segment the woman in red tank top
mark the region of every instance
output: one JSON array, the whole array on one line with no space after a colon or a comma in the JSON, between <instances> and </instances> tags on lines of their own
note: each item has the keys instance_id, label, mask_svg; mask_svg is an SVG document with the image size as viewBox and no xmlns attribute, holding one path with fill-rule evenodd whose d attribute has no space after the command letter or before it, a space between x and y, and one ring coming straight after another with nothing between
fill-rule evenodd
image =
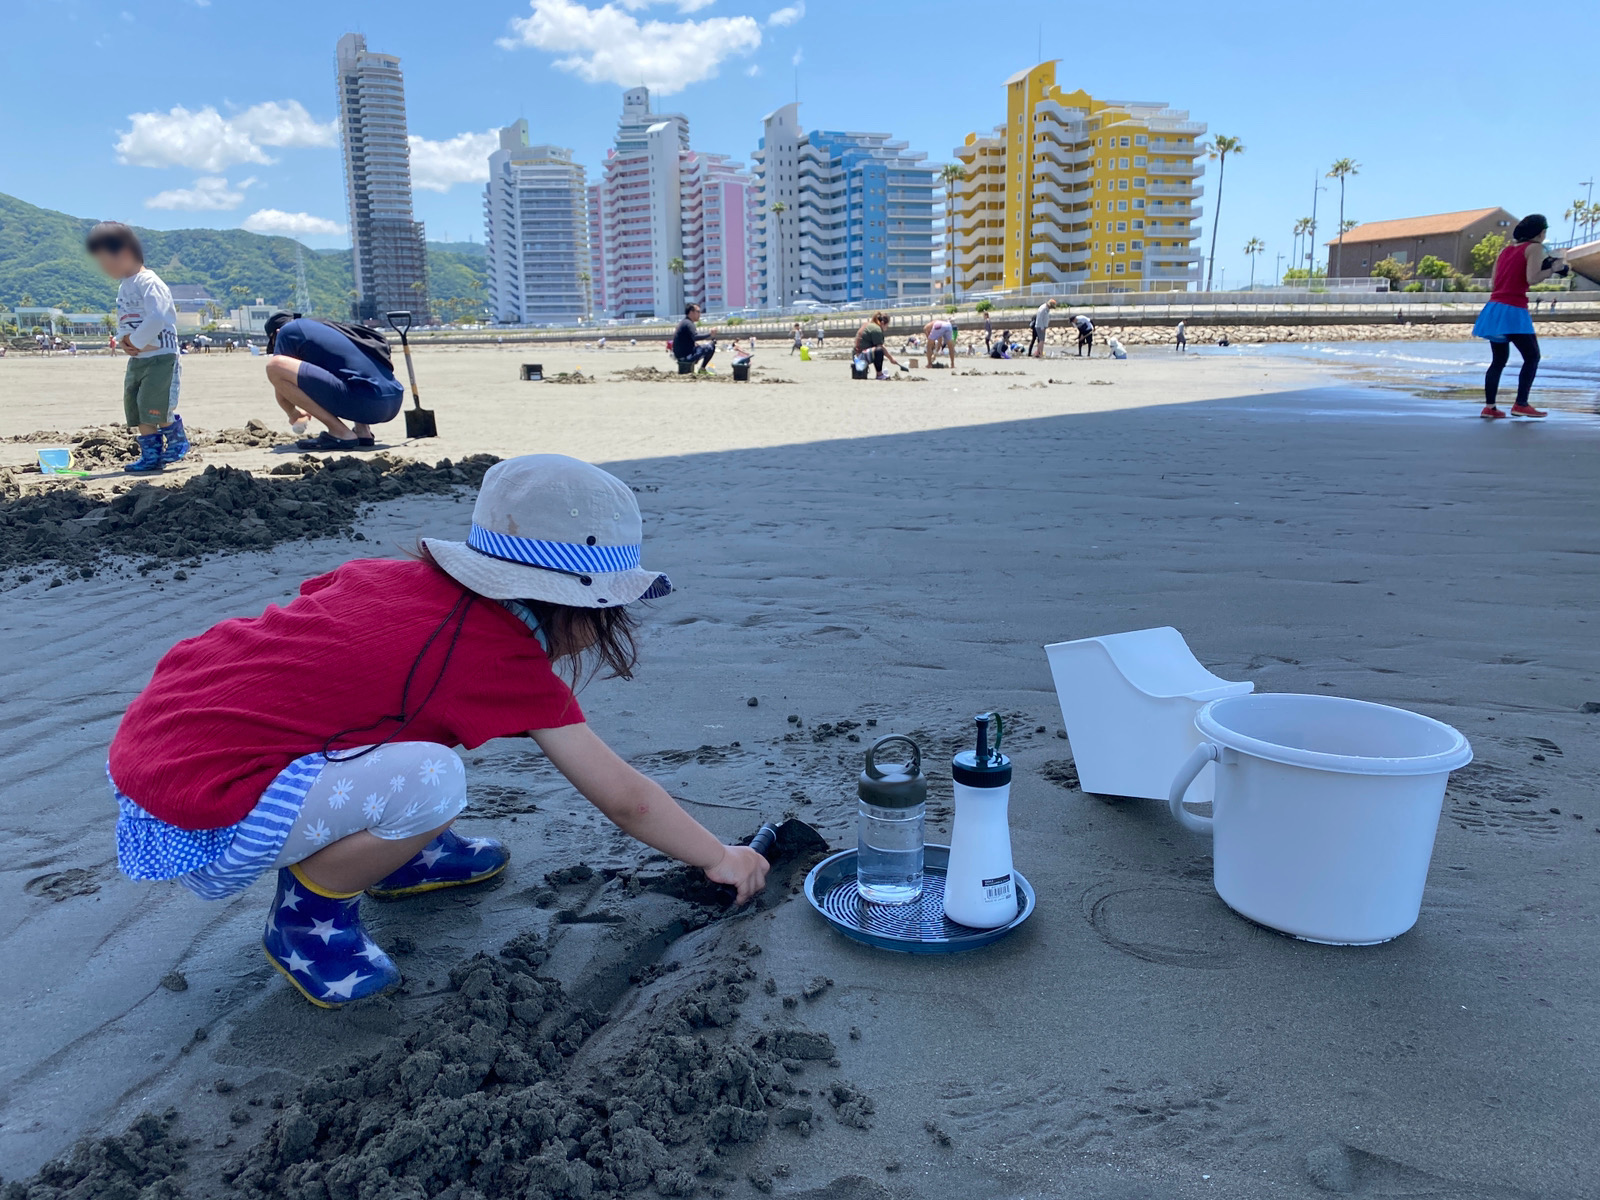
<instances>
[{"instance_id":1,"label":"woman in red tank top","mask_svg":"<svg viewBox=\"0 0 1600 1200\"><path fill-rule=\"evenodd\" d=\"M1513 230L1514 241L1500 252L1494 268L1490 298L1475 322L1473 334L1491 341L1491 362L1485 377L1485 405L1480 415L1488 420L1506 416L1497 404L1498 385L1513 344L1523 359L1512 416L1543 417L1547 414L1529 404L1529 394L1539 365L1540 351L1528 307L1528 288L1555 273L1553 258L1548 260L1542 240L1547 230L1546 218L1536 213L1523 218ZM1561 275L1566 273L1565 263L1558 264Z\"/></svg>"}]
</instances>

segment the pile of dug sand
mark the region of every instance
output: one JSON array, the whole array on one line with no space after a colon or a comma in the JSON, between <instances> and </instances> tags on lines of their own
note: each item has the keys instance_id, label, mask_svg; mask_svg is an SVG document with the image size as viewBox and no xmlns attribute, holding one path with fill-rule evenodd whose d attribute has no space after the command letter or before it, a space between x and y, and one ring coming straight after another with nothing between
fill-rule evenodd
<instances>
[{"instance_id":1,"label":"pile of dug sand","mask_svg":"<svg viewBox=\"0 0 1600 1200\"><path fill-rule=\"evenodd\" d=\"M292 1096L273 1100L278 1112L262 1139L223 1170L221 1179L248 1200L613 1200L649 1189L662 1196L718 1195L740 1178L765 1193L773 1179L751 1166L753 1149L778 1129L803 1136L822 1118L863 1130L873 1124L873 1099L843 1080L833 1080L815 1092L794 1082L810 1063L840 1066L831 1038L792 1023L741 1034L735 1022L757 976L750 960L761 951L747 945L652 1012L603 1066L574 1067L574 1057L605 1021L601 1015L572 1000L557 981L540 974L549 953L537 932L514 937L495 958L479 952L450 971L448 995L380 1050L327 1068ZM0 1200L61 1200L65 1197L173 1200L210 1181L186 1178L185 1144L173 1136L172 1119L146 1115L121 1137L83 1142L28 1181L7 1185Z\"/></svg>"},{"instance_id":2,"label":"pile of dug sand","mask_svg":"<svg viewBox=\"0 0 1600 1200\"><path fill-rule=\"evenodd\" d=\"M76 483L40 489L0 491L0 571L45 564L74 573L92 574L98 561L117 555L151 561L189 559L205 553L261 549L289 540L354 534L355 521L369 503L418 494L438 494L479 483L495 456L473 455L456 462L447 459L432 465L385 455L323 459L308 455L279 465L267 477L229 466L210 466L175 488L140 482L111 497Z\"/></svg>"},{"instance_id":3,"label":"pile of dug sand","mask_svg":"<svg viewBox=\"0 0 1600 1200\"><path fill-rule=\"evenodd\" d=\"M675 371L664 371L652 366L625 368L611 372L613 378L634 382L699 383L725 383L736 382L730 373L720 371L708 374L696 372L681 375ZM763 373L761 368L753 366L749 382L768 384L788 384L796 381L769 376L759 378Z\"/></svg>"}]
</instances>

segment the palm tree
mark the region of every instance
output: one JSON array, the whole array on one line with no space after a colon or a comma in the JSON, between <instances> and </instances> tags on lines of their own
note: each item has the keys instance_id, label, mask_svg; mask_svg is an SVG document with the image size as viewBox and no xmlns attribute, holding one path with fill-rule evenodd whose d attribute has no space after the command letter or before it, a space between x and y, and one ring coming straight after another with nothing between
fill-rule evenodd
<instances>
[{"instance_id":1,"label":"palm tree","mask_svg":"<svg viewBox=\"0 0 1600 1200\"><path fill-rule=\"evenodd\" d=\"M1229 154L1241 154L1246 150L1240 138L1218 135L1213 140L1207 156L1219 161L1218 181L1211 244L1211 252L1208 260L1206 280L1206 290L1210 292L1213 271L1217 232L1221 205L1226 159Z\"/></svg>"},{"instance_id":2,"label":"palm tree","mask_svg":"<svg viewBox=\"0 0 1600 1200\"><path fill-rule=\"evenodd\" d=\"M1265 243L1257 237L1253 237L1243 246L1243 251L1249 259L1251 268L1250 281L1250 289L1253 290L1255 269L1255 256L1263 253L1266 248Z\"/></svg>"},{"instance_id":3,"label":"palm tree","mask_svg":"<svg viewBox=\"0 0 1600 1200\"><path fill-rule=\"evenodd\" d=\"M589 320L593 315L592 310L591 291L592 275L588 269L580 269L577 276L582 294L582 306L584 318Z\"/></svg>"},{"instance_id":4,"label":"palm tree","mask_svg":"<svg viewBox=\"0 0 1600 1200\"><path fill-rule=\"evenodd\" d=\"M1344 215L1345 187L1346 179L1359 173L1359 165L1354 159L1346 157L1335 160L1326 176L1338 180L1340 188L1339 213L1338 258L1340 271L1337 276L1330 270L1330 277L1342 277L1342 247L1343 237L1346 230Z\"/></svg>"},{"instance_id":5,"label":"palm tree","mask_svg":"<svg viewBox=\"0 0 1600 1200\"><path fill-rule=\"evenodd\" d=\"M947 274L950 284L952 303L956 300L958 295L955 250L954 199L954 187L968 177L963 165L959 163L948 163L941 170L938 177L944 186L946 194L946 218L949 249L949 258L947 264Z\"/></svg>"},{"instance_id":6,"label":"palm tree","mask_svg":"<svg viewBox=\"0 0 1600 1200\"><path fill-rule=\"evenodd\" d=\"M769 208L775 219L776 238L778 243L777 254L782 255L782 234L781 217L788 207L781 199L770 203ZM789 283L786 270L781 270L779 274L780 294L776 299L776 307L783 309L787 307L789 302ZM769 240L769 263L774 252ZM774 298L769 294L768 301L770 305Z\"/></svg>"},{"instance_id":7,"label":"palm tree","mask_svg":"<svg viewBox=\"0 0 1600 1200\"><path fill-rule=\"evenodd\" d=\"M1297 265L1302 261L1301 248L1301 240L1311 235L1314 230L1314 222L1310 216L1297 219L1292 229L1296 240L1295 245L1295 261Z\"/></svg>"},{"instance_id":8,"label":"palm tree","mask_svg":"<svg viewBox=\"0 0 1600 1200\"><path fill-rule=\"evenodd\" d=\"M1572 221L1572 238L1576 241L1578 225L1586 216L1587 205L1583 199L1575 199L1572 203L1563 213L1563 218Z\"/></svg>"}]
</instances>

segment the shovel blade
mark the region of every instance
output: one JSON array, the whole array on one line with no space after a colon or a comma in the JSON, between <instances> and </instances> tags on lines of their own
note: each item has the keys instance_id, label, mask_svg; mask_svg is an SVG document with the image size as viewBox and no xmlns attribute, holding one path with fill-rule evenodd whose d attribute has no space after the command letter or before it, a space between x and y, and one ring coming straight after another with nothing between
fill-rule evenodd
<instances>
[{"instance_id":1,"label":"shovel blade","mask_svg":"<svg viewBox=\"0 0 1600 1200\"><path fill-rule=\"evenodd\" d=\"M407 437L411 439L438 437L434 411L414 407L404 411Z\"/></svg>"}]
</instances>

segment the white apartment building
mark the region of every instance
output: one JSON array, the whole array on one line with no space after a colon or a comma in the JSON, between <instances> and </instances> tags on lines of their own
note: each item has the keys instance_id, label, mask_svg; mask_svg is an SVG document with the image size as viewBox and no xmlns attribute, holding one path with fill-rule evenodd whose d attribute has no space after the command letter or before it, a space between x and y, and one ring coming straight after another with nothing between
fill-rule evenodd
<instances>
[{"instance_id":1,"label":"white apartment building","mask_svg":"<svg viewBox=\"0 0 1600 1200\"><path fill-rule=\"evenodd\" d=\"M489 156L489 176L484 199L487 287L490 310L496 322L517 324L571 323L589 317L590 264L585 169L572 161L572 150L549 145L529 145L528 123L522 118L500 131L498 149Z\"/></svg>"}]
</instances>

